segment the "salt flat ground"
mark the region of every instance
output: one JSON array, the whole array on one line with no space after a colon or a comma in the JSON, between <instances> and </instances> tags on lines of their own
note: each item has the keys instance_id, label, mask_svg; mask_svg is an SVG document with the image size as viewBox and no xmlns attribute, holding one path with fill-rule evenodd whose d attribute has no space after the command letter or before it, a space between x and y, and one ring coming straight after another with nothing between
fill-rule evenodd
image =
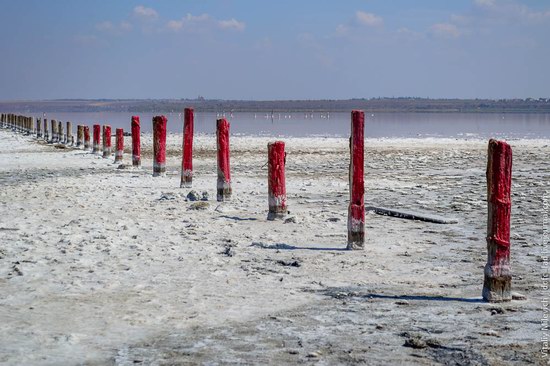
<instances>
[{"instance_id":1,"label":"salt flat ground","mask_svg":"<svg viewBox=\"0 0 550 366\"><path fill-rule=\"evenodd\" d=\"M267 138L232 136L233 201L220 204L215 201L216 171L214 135L196 137L194 190L210 194L207 209L197 210L185 198L190 189L179 189L179 175L181 135L168 135L168 176L152 178L151 135L143 135L143 169L118 169L114 162L80 150L58 149L2 129L0 139L0 363L9 365L200 364L413 364L541 364L547 361L540 351L542 219L543 193L550 188L550 140L511 140L514 156L512 239L513 289L528 298L497 305L480 301L486 255L486 188L485 183L486 141L437 139L366 140L366 204L420 211L458 219L458 224L442 225L386 217L368 213L366 220L367 239L365 251L346 251L348 140L331 138L287 138L287 188L291 221L267 222ZM131 163L128 150L124 162Z\"/></svg>"}]
</instances>

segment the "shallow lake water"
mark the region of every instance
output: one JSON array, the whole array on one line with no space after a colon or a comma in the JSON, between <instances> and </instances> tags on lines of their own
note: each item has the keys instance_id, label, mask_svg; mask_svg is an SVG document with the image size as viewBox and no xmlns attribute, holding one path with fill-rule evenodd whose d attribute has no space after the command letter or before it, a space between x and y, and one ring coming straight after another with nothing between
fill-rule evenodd
<instances>
[{"instance_id":1,"label":"shallow lake water","mask_svg":"<svg viewBox=\"0 0 550 366\"><path fill-rule=\"evenodd\" d=\"M525 138L529 139L550 138L550 114L527 113L366 113L365 130L366 137L377 138L385 137L392 138L429 137L472 138L506 138L510 139ZM337 112L327 113L315 112L311 113L295 112L290 113L252 112L231 113L197 112L195 116L195 133L215 133L216 119L224 117L230 121L232 134L275 136L292 136L296 137L309 136L349 136L350 126L350 113ZM160 113L100 112L60 112L46 114L45 118L73 122L74 127L78 124L109 124L114 128L123 128L129 132L131 115L140 115L142 132L150 132L152 128L152 117ZM169 132L182 132L183 113L167 113ZM33 114L38 118L42 114Z\"/></svg>"}]
</instances>

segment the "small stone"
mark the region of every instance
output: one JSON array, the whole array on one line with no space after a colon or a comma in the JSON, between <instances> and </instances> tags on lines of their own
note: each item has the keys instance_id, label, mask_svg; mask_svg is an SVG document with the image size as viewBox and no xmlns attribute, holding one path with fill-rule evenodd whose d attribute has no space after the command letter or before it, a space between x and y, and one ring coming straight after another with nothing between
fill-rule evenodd
<instances>
[{"instance_id":1,"label":"small stone","mask_svg":"<svg viewBox=\"0 0 550 366\"><path fill-rule=\"evenodd\" d=\"M523 294L516 292L512 292L512 300L527 300L527 297Z\"/></svg>"},{"instance_id":2,"label":"small stone","mask_svg":"<svg viewBox=\"0 0 550 366\"><path fill-rule=\"evenodd\" d=\"M340 218L334 217L330 217L332 218L328 218L327 221L332 222L336 222L340 221Z\"/></svg>"},{"instance_id":3,"label":"small stone","mask_svg":"<svg viewBox=\"0 0 550 366\"><path fill-rule=\"evenodd\" d=\"M315 352L312 352L308 353L306 357L309 358L319 358L321 356L321 352L319 351Z\"/></svg>"},{"instance_id":4,"label":"small stone","mask_svg":"<svg viewBox=\"0 0 550 366\"><path fill-rule=\"evenodd\" d=\"M121 164L116 168L119 169L126 169L126 165L125 164Z\"/></svg>"},{"instance_id":5,"label":"small stone","mask_svg":"<svg viewBox=\"0 0 550 366\"><path fill-rule=\"evenodd\" d=\"M293 354L294 355L299 354L299 351L297 350L289 350L288 352L289 354Z\"/></svg>"},{"instance_id":6,"label":"small stone","mask_svg":"<svg viewBox=\"0 0 550 366\"><path fill-rule=\"evenodd\" d=\"M189 208L189 209L196 210L205 210L209 207L209 203L207 202L194 202L196 203L191 204Z\"/></svg>"},{"instance_id":7,"label":"small stone","mask_svg":"<svg viewBox=\"0 0 550 366\"><path fill-rule=\"evenodd\" d=\"M168 193L162 193L160 199L158 200L175 200L176 198L176 196L172 193L166 192Z\"/></svg>"},{"instance_id":8,"label":"small stone","mask_svg":"<svg viewBox=\"0 0 550 366\"><path fill-rule=\"evenodd\" d=\"M416 349L422 349L427 347L428 346L424 340L423 340L418 336L412 336L407 339L406 340L403 346L408 347L410 347Z\"/></svg>"},{"instance_id":9,"label":"small stone","mask_svg":"<svg viewBox=\"0 0 550 366\"><path fill-rule=\"evenodd\" d=\"M396 301L395 304L398 305L403 305L408 306L409 304L409 302L405 300L398 300L400 301Z\"/></svg>"},{"instance_id":10,"label":"small stone","mask_svg":"<svg viewBox=\"0 0 550 366\"><path fill-rule=\"evenodd\" d=\"M204 201L208 201L209 199L209 195L207 191L203 191L202 193L202 197L201 200Z\"/></svg>"},{"instance_id":11,"label":"small stone","mask_svg":"<svg viewBox=\"0 0 550 366\"><path fill-rule=\"evenodd\" d=\"M188 193L186 198L187 198L188 201L196 201L200 200L200 198L199 193L193 190Z\"/></svg>"},{"instance_id":12,"label":"small stone","mask_svg":"<svg viewBox=\"0 0 550 366\"><path fill-rule=\"evenodd\" d=\"M297 221L296 222L296 217L290 217L284 220L284 222L285 224L290 223L296 223Z\"/></svg>"}]
</instances>

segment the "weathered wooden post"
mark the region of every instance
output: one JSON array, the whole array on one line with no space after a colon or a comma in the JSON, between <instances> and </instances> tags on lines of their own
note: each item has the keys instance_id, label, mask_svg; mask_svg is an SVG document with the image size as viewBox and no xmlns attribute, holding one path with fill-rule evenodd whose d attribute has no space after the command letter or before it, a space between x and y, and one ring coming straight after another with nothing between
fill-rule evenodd
<instances>
[{"instance_id":1,"label":"weathered wooden post","mask_svg":"<svg viewBox=\"0 0 550 366\"><path fill-rule=\"evenodd\" d=\"M124 133L122 128L117 128L116 131L116 142L115 159L114 161L115 163L124 161L123 160L124 140Z\"/></svg>"},{"instance_id":2,"label":"weathered wooden post","mask_svg":"<svg viewBox=\"0 0 550 366\"><path fill-rule=\"evenodd\" d=\"M183 143L182 156L182 166L180 188L192 188L193 166L192 160L193 148L194 122L194 112L193 108L185 108L184 111Z\"/></svg>"},{"instance_id":3,"label":"weathered wooden post","mask_svg":"<svg viewBox=\"0 0 550 366\"><path fill-rule=\"evenodd\" d=\"M110 125L103 125L103 158L109 158L112 152L111 127Z\"/></svg>"},{"instance_id":4,"label":"weathered wooden post","mask_svg":"<svg viewBox=\"0 0 550 366\"><path fill-rule=\"evenodd\" d=\"M42 133L41 128L42 124L42 120L41 118L37 118L36 123L36 135L37 139L41 139L42 137Z\"/></svg>"},{"instance_id":5,"label":"weathered wooden post","mask_svg":"<svg viewBox=\"0 0 550 366\"><path fill-rule=\"evenodd\" d=\"M51 121L50 119L51 125L51 138L50 143L54 143L57 142L58 136L58 134L57 129L58 125L56 120L52 119Z\"/></svg>"},{"instance_id":6,"label":"weathered wooden post","mask_svg":"<svg viewBox=\"0 0 550 366\"><path fill-rule=\"evenodd\" d=\"M98 124L94 124L93 127L93 148L92 153L97 154L99 154L101 150L100 148L101 130L101 126Z\"/></svg>"},{"instance_id":7,"label":"weathered wooden post","mask_svg":"<svg viewBox=\"0 0 550 366\"><path fill-rule=\"evenodd\" d=\"M139 116L132 116L131 124L132 142L132 163L134 167L141 167L140 144L140 120Z\"/></svg>"},{"instance_id":8,"label":"weathered wooden post","mask_svg":"<svg viewBox=\"0 0 550 366\"><path fill-rule=\"evenodd\" d=\"M66 144L68 145L70 144L71 146L73 142L72 127L72 123L69 121L67 121L66 124Z\"/></svg>"},{"instance_id":9,"label":"weathered wooden post","mask_svg":"<svg viewBox=\"0 0 550 366\"><path fill-rule=\"evenodd\" d=\"M284 141L275 141L277 142L268 143L268 201L269 207L268 220L273 220L277 218L284 218L287 213L287 203L285 175L285 166L286 162L285 145Z\"/></svg>"},{"instance_id":10,"label":"weathered wooden post","mask_svg":"<svg viewBox=\"0 0 550 366\"><path fill-rule=\"evenodd\" d=\"M82 148L84 133L84 126L82 125L77 125L77 140L76 147L80 148L81 146Z\"/></svg>"},{"instance_id":11,"label":"weathered wooden post","mask_svg":"<svg viewBox=\"0 0 550 366\"><path fill-rule=\"evenodd\" d=\"M230 156L229 135L230 125L225 118L217 119L217 166L218 170L217 185L217 201L225 201L230 199L232 194L230 170Z\"/></svg>"},{"instance_id":12,"label":"weathered wooden post","mask_svg":"<svg viewBox=\"0 0 550 366\"><path fill-rule=\"evenodd\" d=\"M44 140L47 142L49 140L48 123L46 118L44 118L43 122Z\"/></svg>"},{"instance_id":13,"label":"weathered wooden post","mask_svg":"<svg viewBox=\"0 0 550 366\"><path fill-rule=\"evenodd\" d=\"M484 300L491 302L511 301L511 292L510 239L511 195L512 165L512 149L507 142L490 139L488 147L488 161L486 174L487 182L487 197L488 207L487 240L488 258L484 273L484 284L482 294Z\"/></svg>"},{"instance_id":14,"label":"weathered wooden post","mask_svg":"<svg viewBox=\"0 0 550 366\"><path fill-rule=\"evenodd\" d=\"M354 110L351 115L350 160L349 172L350 192L350 200L348 214L348 243L347 248L353 250L364 249L364 234L365 218L364 195L364 111Z\"/></svg>"},{"instance_id":15,"label":"weathered wooden post","mask_svg":"<svg viewBox=\"0 0 550 366\"><path fill-rule=\"evenodd\" d=\"M153 119L153 155L154 159L153 164L153 176L164 176L166 173L166 135L167 121L166 116L163 115L159 116L155 116Z\"/></svg>"},{"instance_id":16,"label":"weathered wooden post","mask_svg":"<svg viewBox=\"0 0 550 366\"><path fill-rule=\"evenodd\" d=\"M91 144L90 143L90 131L89 126L85 125L84 127L83 125L84 139L84 148L86 151L90 149Z\"/></svg>"},{"instance_id":17,"label":"weathered wooden post","mask_svg":"<svg viewBox=\"0 0 550 366\"><path fill-rule=\"evenodd\" d=\"M62 144L65 143L65 136L63 128L63 124L62 121L58 121L58 143Z\"/></svg>"}]
</instances>

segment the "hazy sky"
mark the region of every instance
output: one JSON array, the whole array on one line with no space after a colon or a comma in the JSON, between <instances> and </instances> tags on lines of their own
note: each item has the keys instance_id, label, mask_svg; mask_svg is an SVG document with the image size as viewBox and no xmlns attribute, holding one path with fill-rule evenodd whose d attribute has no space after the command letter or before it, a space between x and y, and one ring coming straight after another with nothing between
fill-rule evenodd
<instances>
[{"instance_id":1,"label":"hazy sky","mask_svg":"<svg viewBox=\"0 0 550 366\"><path fill-rule=\"evenodd\" d=\"M120 0L0 0L1 25L0 40L0 99L107 98L192 98L197 97L233 99L331 99L394 96L481 98L550 97L550 1L542 0L339 0L171 0L140 1Z\"/></svg>"}]
</instances>

